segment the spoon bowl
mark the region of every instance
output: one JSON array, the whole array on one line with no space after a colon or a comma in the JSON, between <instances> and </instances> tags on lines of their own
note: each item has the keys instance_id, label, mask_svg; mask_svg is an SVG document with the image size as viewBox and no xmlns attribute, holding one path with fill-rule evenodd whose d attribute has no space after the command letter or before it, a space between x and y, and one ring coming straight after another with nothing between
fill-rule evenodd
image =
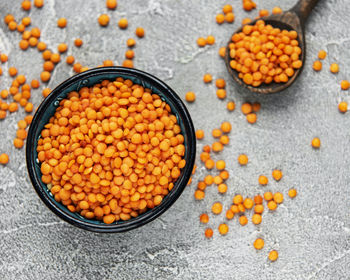
<instances>
[{"instance_id":1,"label":"spoon bowl","mask_svg":"<svg viewBox=\"0 0 350 280\"><path fill-rule=\"evenodd\" d=\"M305 33L305 23L314 6L316 5L319 0L300 0L292 9L280 14L273 14L269 16L257 19L248 25L254 25L259 20L263 20L266 25L270 25L281 30L296 31L298 35L297 39L301 50L300 59L302 62L302 67L298 69L295 69L294 75L288 79L287 83L277 83L273 82L269 84L262 83L259 87L255 87L245 84L241 78L239 78L239 72L231 68L230 63L231 59L229 45L232 41L229 41L226 48L225 63L228 71L235 81L241 86L255 93L262 94L267 94L278 93L292 85L300 74L304 66L306 50ZM231 39L234 34L241 32L243 27L241 27L232 34Z\"/></svg>"}]
</instances>

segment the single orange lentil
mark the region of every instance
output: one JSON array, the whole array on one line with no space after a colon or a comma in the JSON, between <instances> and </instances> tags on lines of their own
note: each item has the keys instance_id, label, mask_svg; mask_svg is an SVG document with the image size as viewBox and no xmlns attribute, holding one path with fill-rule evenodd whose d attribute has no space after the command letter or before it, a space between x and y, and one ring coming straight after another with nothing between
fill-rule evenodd
<instances>
[{"instance_id":1,"label":"single orange lentil","mask_svg":"<svg viewBox=\"0 0 350 280\"><path fill-rule=\"evenodd\" d=\"M6 54L2 53L1 55L0 53L0 60L3 64L4 63L8 61L8 56Z\"/></svg>"},{"instance_id":2,"label":"single orange lentil","mask_svg":"<svg viewBox=\"0 0 350 280\"><path fill-rule=\"evenodd\" d=\"M215 152L219 152L223 150L223 144L220 142L214 142L212 145L212 150Z\"/></svg>"},{"instance_id":3,"label":"single orange lentil","mask_svg":"<svg viewBox=\"0 0 350 280\"><path fill-rule=\"evenodd\" d=\"M216 163L216 169L220 170L224 170L226 166L226 164L224 160L218 160Z\"/></svg>"},{"instance_id":4,"label":"single orange lentil","mask_svg":"<svg viewBox=\"0 0 350 280\"><path fill-rule=\"evenodd\" d=\"M338 110L342 113L346 113L347 111L348 106L347 102L343 101L339 103L338 106Z\"/></svg>"},{"instance_id":5,"label":"single orange lentil","mask_svg":"<svg viewBox=\"0 0 350 280\"><path fill-rule=\"evenodd\" d=\"M128 26L128 22L126 18L123 18L119 20L118 23L119 28L124 29L126 29Z\"/></svg>"},{"instance_id":6,"label":"single orange lentil","mask_svg":"<svg viewBox=\"0 0 350 280\"><path fill-rule=\"evenodd\" d=\"M1 107L0 112L0 119L4 119L6 116L7 114L5 109L4 111Z\"/></svg>"},{"instance_id":7,"label":"single orange lentil","mask_svg":"<svg viewBox=\"0 0 350 280\"><path fill-rule=\"evenodd\" d=\"M31 18L29 17L25 17L22 19L22 23L25 27L31 24Z\"/></svg>"},{"instance_id":8,"label":"single orange lentil","mask_svg":"<svg viewBox=\"0 0 350 280\"><path fill-rule=\"evenodd\" d=\"M133 61L128 59L127 59L123 61L122 66L130 68L133 68Z\"/></svg>"},{"instance_id":9,"label":"single orange lentil","mask_svg":"<svg viewBox=\"0 0 350 280\"><path fill-rule=\"evenodd\" d=\"M51 89L49 88L44 88L42 92L43 97L45 98L51 93Z\"/></svg>"},{"instance_id":10,"label":"single orange lentil","mask_svg":"<svg viewBox=\"0 0 350 280\"><path fill-rule=\"evenodd\" d=\"M13 77L17 75L17 69L14 67L9 67L9 71L8 69L9 75Z\"/></svg>"},{"instance_id":11,"label":"single orange lentil","mask_svg":"<svg viewBox=\"0 0 350 280\"><path fill-rule=\"evenodd\" d=\"M60 28L65 28L67 24L67 19L65 18L59 18L57 21L57 26Z\"/></svg>"},{"instance_id":12,"label":"single orange lentil","mask_svg":"<svg viewBox=\"0 0 350 280\"><path fill-rule=\"evenodd\" d=\"M349 81L347 80L342 80L341 83L341 88L342 90L346 90L349 89L350 85Z\"/></svg>"},{"instance_id":13,"label":"single orange lentil","mask_svg":"<svg viewBox=\"0 0 350 280\"><path fill-rule=\"evenodd\" d=\"M0 156L0 164L5 165L9 162L9 157L6 153L2 153Z\"/></svg>"},{"instance_id":14,"label":"single orange lentil","mask_svg":"<svg viewBox=\"0 0 350 280\"><path fill-rule=\"evenodd\" d=\"M218 52L220 57L224 58L226 54L226 47L221 47Z\"/></svg>"},{"instance_id":15,"label":"single orange lentil","mask_svg":"<svg viewBox=\"0 0 350 280\"><path fill-rule=\"evenodd\" d=\"M15 31L17 28L17 23L15 21L11 21L8 25L9 30L11 31Z\"/></svg>"},{"instance_id":16,"label":"single orange lentil","mask_svg":"<svg viewBox=\"0 0 350 280\"><path fill-rule=\"evenodd\" d=\"M243 215L239 217L239 223L243 226L245 226L248 222L248 220L246 216Z\"/></svg>"},{"instance_id":17,"label":"single orange lentil","mask_svg":"<svg viewBox=\"0 0 350 280\"><path fill-rule=\"evenodd\" d=\"M41 41L39 43L38 41L37 48L40 52L41 52L45 50L46 50L47 47L46 43L45 43Z\"/></svg>"},{"instance_id":18,"label":"single orange lentil","mask_svg":"<svg viewBox=\"0 0 350 280\"><path fill-rule=\"evenodd\" d=\"M264 199L267 201L269 201L273 199L273 194L270 192L265 192L264 195Z\"/></svg>"},{"instance_id":19,"label":"single orange lentil","mask_svg":"<svg viewBox=\"0 0 350 280\"><path fill-rule=\"evenodd\" d=\"M19 45L19 47L23 50L24 50L28 49L29 45L29 41L27 40L20 40Z\"/></svg>"},{"instance_id":20,"label":"single orange lentil","mask_svg":"<svg viewBox=\"0 0 350 280\"><path fill-rule=\"evenodd\" d=\"M273 196L274 201L278 204L281 204L283 202L284 198L282 193L278 192L276 192Z\"/></svg>"},{"instance_id":21,"label":"single orange lentil","mask_svg":"<svg viewBox=\"0 0 350 280\"><path fill-rule=\"evenodd\" d=\"M248 24L252 22L253 21L249 18L243 18L242 22L242 26Z\"/></svg>"},{"instance_id":22,"label":"single orange lentil","mask_svg":"<svg viewBox=\"0 0 350 280\"><path fill-rule=\"evenodd\" d=\"M189 92L186 93L185 98L187 102L191 103L195 101L196 97L196 96L194 92L189 91Z\"/></svg>"},{"instance_id":23,"label":"single orange lentil","mask_svg":"<svg viewBox=\"0 0 350 280\"><path fill-rule=\"evenodd\" d=\"M204 224L207 224L209 222L209 218L208 214L204 213L200 215L200 222Z\"/></svg>"},{"instance_id":24,"label":"single orange lentil","mask_svg":"<svg viewBox=\"0 0 350 280\"><path fill-rule=\"evenodd\" d=\"M67 44L63 43L61 43L60 45L59 43L57 50L58 48L58 52L62 53L66 52L68 48Z\"/></svg>"},{"instance_id":25,"label":"single orange lentil","mask_svg":"<svg viewBox=\"0 0 350 280\"><path fill-rule=\"evenodd\" d=\"M255 213L254 215L253 213L252 219L252 223L256 225L260 224L262 220L262 218L260 214Z\"/></svg>"},{"instance_id":26,"label":"single orange lentil","mask_svg":"<svg viewBox=\"0 0 350 280\"><path fill-rule=\"evenodd\" d=\"M23 147L24 143L22 139L16 138L15 138L13 142L14 146L19 149Z\"/></svg>"},{"instance_id":27,"label":"single orange lentil","mask_svg":"<svg viewBox=\"0 0 350 280\"><path fill-rule=\"evenodd\" d=\"M212 135L214 138L218 138L222 135L222 131L219 129L213 129L212 134Z\"/></svg>"},{"instance_id":28,"label":"single orange lentil","mask_svg":"<svg viewBox=\"0 0 350 280\"><path fill-rule=\"evenodd\" d=\"M267 203L267 207L270 208L268 209L273 211L276 210L277 206L276 202L272 200L271 200Z\"/></svg>"},{"instance_id":29,"label":"single orange lentil","mask_svg":"<svg viewBox=\"0 0 350 280\"><path fill-rule=\"evenodd\" d=\"M56 64L60 62L60 58L61 59L59 54L57 53L53 53L50 58L50 61Z\"/></svg>"},{"instance_id":30,"label":"single orange lentil","mask_svg":"<svg viewBox=\"0 0 350 280\"><path fill-rule=\"evenodd\" d=\"M50 50L47 50L43 51L43 52L42 56L45 61L50 60L52 55L52 52Z\"/></svg>"},{"instance_id":31,"label":"single orange lentil","mask_svg":"<svg viewBox=\"0 0 350 280\"><path fill-rule=\"evenodd\" d=\"M235 19L235 17L234 13L230 12L226 14L225 15L225 21L228 23L233 23Z\"/></svg>"},{"instance_id":32,"label":"single orange lentil","mask_svg":"<svg viewBox=\"0 0 350 280\"><path fill-rule=\"evenodd\" d=\"M204 199L205 195L205 193L201 190L196 190L194 194L194 196L196 200L200 200Z\"/></svg>"},{"instance_id":33,"label":"single orange lentil","mask_svg":"<svg viewBox=\"0 0 350 280\"><path fill-rule=\"evenodd\" d=\"M226 106L228 111L233 111L235 108L235 103L233 101L229 101L227 104L227 106Z\"/></svg>"},{"instance_id":34,"label":"single orange lentil","mask_svg":"<svg viewBox=\"0 0 350 280\"><path fill-rule=\"evenodd\" d=\"M216 16L216 21L219 25L220 24L224 23L225 19L225 15L223 14L219 14L217 15Z\"/></svg>"},{"instance_id":35,"label":"single orange lentil","mask_svg":"<svg viewBox=\"0 0 350 280\"><path fill-rule=\"evenodd\" d=\"M25 140L27 136L27 131L24 129L18 129L16 132L16 137L20 139Z\"/></svg>"},{"instance_id":36,"label":"single orange lentil","mask_svg":"<svg viewBox=\"0 0 350 280\"><path fill-rule=\"evenodd\" d=\"M38 27L34 27L30 32L31 36L37 38L37 39L40 38L41 34L41 32L39 28Z\"/></svg>"},{"instance_id":37,"label":"single orange lentil","mask_svg":"<svg viewBox=\"0 0 350 280\"><path fill-rule=\"evenodd\" d=\"M27 0L23 0L21 5L23 10L28 11L31 9L31 1Z\"/></svg>"},{"instance_id":38,"label":"single orange lentil","mask_svg":"<svg viewBox=\"0 0 350 280\"><path fill-rule=\"evenodd\" d=\"M106 0L106 6L107 8L112 10L116 9L117 5L117 0Z\"/></svg>"},{"instance_id":39,"label":"single orange lentil","mask_svg":"<svg viewBox=\"0 0 350 280\"><path fill-rule=\"evenodd\" d=\"M224 89L217 89L216 94L219 99L225 99L226 97L226 90Z\"/></svg>"},{"instance_id":40,"label":"single orange lentil","mask_svg":"<svg viewBox=\"0 0 350 280\"><path fill-rule=\"evenodd\" d=\"M275 169L275 170L272 171L272 176L276 181L280 181L282 179L283 175L282 171L280 170Z\"/></svg>"},{"instance_id":41,"label":"single orange lentil","mask_svg":"<svg viewBox=\"0 0 350 280\"><path fill-rule=\"evenodd\" d=\"M241 107L241 109L242 113L246 115L251 113L252 111L252 105L249 103L243 103Z\"/></svg>"},{"instance_id":42,"label":"single orange lentil","mask_svg":"<svg viewBox=\"0 0 350 280\"><path fill-rule=\"evenodd\" d=\"M125 57L128 59L133 59L134 57L134 51L132 50L127 50L125 53Z\"/></svg>"},{"instance_id":43,"label":"single orange lentil","mask_svg":"<svg viewBox=\"0 0 350 280\"><path fill-rule=\"evenodd\" d=\"M35 79L34 78L31 82L31 87L35 89L39 87L40 85L39 81Z\"/></svg>"},{"instance_id":44,"label":"single orange lentil","mask_svg":"<svg viewBox=\"0 0 350 280\"><path fill-rule=\"evenodd\" d=\"M0 96L1 94L1 98L6 99L8 97L9 93L9 91L5 89L3 91L2 89Z\"/></svg>"},{"instance_id":45,"label":"single orange lentil","mask_svg":"<svg viewBox=\"0 0 350 280\"><path fill-rule=\"evenodd\" d=\"M207 175L204 179L205 184L208 186L212 184L213 184L214 180L213 176L209 174L210 175Z\"/></svg>"},{"instance_id":46,"label":"single orange lentil","mask_svg":"<svg viewBox=\"0 0 350 280\"><path fill-rule=\"evenodd\" d=\"M205 235L207 239L208 237L208 239L212 237L213 235L213 230L211 228L207 228L205 231Z\"/></svg>"},{"instance_id":47,"label":"single orange lentil","mask_svg":"<svg viewBox=\"0 0 350 280\"><path fill-rule=\"evenodd\" d=\"M260 238L258 238L254 241L253 245L256 250L260 250L263 249L264 245L264 240Z\"/></svg>"},{"instance_id":48,"label":"single orange lentil","mask_svg":"<svg viewBox=\"0 0 350 280\"><path fill-rule=\"evenodd\" d=\"M223 6L222 10L224 14L225 14L229 13L233 11L233 9L232 5L228 4L227 4Z\"/></svg>"},{"instance_id":49,"label":"single orange lentil","mask_svg":"<svg viewBox=\"0 0 350 280\"><path fill-rule=\"evenodd\" d=\"M314 61L313 65L313 69L316 71L320 71L322 68L322 62L318 60L316 61Z\"/></svg>"},{"instance_id":50,"label":"single orange lentil","mask_svg":"<svg viewBox=\"0 0 350 280\"><path fill-rule=\"evenodd\" d=\"M210 83L212 81L212 77L211 74L207 73L203 76L203 79L204 83Z\"/></svg>"},{"instance_id":51,"label":"single orange lentil","mask_svg":"<svg viewBox=\"0 0 350 280\"><path fill-rule=\"evenodd\" d=\"M268 178L265 176L264 175L260 175L258 180L260 185L265 186L268 184Z\"/></svg>"},{"instance_id":52,"label":"single orange lentil","mask_svg":"<svg viewBox=\"0 0 350 280\"><path fill-rule=\"evenodd\" d=\"M28 115L23 119L26 121L27 125L30 125L32 121L33 117L34 116Z\"/></svg>"},{"instance_id":53,"label":"single orange lentil","mask_svg":"<svg viewBox=\"0 0 350 280\"><path fill-rule=\"evenodd\" d=\"M136 42L134 39L130 38L127 40L127 46L130 47L130 48L135 46Z\"/></svg>"},{"instance_id":54,"label":"single orange lentil","mask_svg":"<svg viewBox=\"0 0 350 280\"><path fill-rule=\"evenodd\" d=\"M246 198L245 200L244 198L243 204L246 209L251 209L253 207L254 203L252 199L250 198Z\"/></svg>"},{"instance_id":55,"label":"single orange lentil","mask_svg":"<svg viewBox=\"0 0 350 280\"><path fill-rule=\"evenodd\" d=\"M276 6L272 9L272 14L279 14L283 13L283 11L280 7Z\"/></svg>"},{"instance_id":56,"label":"single orange lentil","mask_svg":"<svg viewBox=\"0 0 350 280\"><path fill-rule=\"evenodd\" d=\"M318 58L322 60L326 58L327 54L325 50L320 50L318 54Z\"/></svg>"},{"instance_id":57,"label":"single orange lentil","mask_svg":"<svg viewBox=\"0 0 350 280\"><path fill-rule=\"evenodd\" d=\"M30 37L28 41L29 45L29 46L34 47L36 47L38 43L38 39L35 37Z\"/></svg>"},{"instance_id":58,"label":"single orange lentil","mask_svg":"<svg viewBox=\"0 0 350 280\"><path fill-rule=\"evenodd\" d=\"M220 234L222 235L226 235L228 233L229 229L228 225L224 223L223 223L219 225L218 229Z\"/></svg>"},{"instance_id":59,"label":"single orange lentil","mask_svg":"<svg viewBox=\"0 0 350 280\"><path fill-rule=\"evenodd\" d=\"M218 192L222 194L226 193L228 188L226 184L224 183L220 183L222 184L219 184L217 188L218 188Z\"/></svg>"},{"instance_id":60,"label":"single orange lentil","mask_svg":"<svg viewBox=\"0 0 350 280\"><path fill-rule=\"evenodd\" d=\"M108 25L109 21L109 16L106 14L101 14L98 18L98 22L100 25L104 27Z\"/></svg>"},{"instance_id":61,"label":"single orange lentil","mask_svg":"<svg viewBox=\"0 0 350 280\"><path fill-rule=\"evenodd\" d=\"M206 46L206 42L207 43L205 38L201 37L199 37L196 42L198 43L196 44L200 47L202 47Z\"/></svg>"},{"instance_id":62,"label":"single orange lentil","mask_svg":"<svg viewBox=\"0 0 350 280\"><path fill-rule=\"evenodd\" d=\"M212 207L212 212L217 215L221 213L222 211L222 204L219 202L217 202L213 204Z\"/></svg>"},{"instance_id":63,"label":"single orange lentil","mask_svg":"<svg viewBox=\"0 0 350 280\"><path fill-rule=\"evenodd\" d=\"M32 103L28 102L25 106L24 108L27 113L28 113L32 112L34 108Z\"/></svg>"},{"instance_id":64,"label":"single orange lentil","mask_svg":"<svg viewBox=\"0 0 350 280\"><path fill-rule=\"evenodd\" d=\"M42 82L48 82L50 80L51 76L50 72L46 71L42 71L44 72L41 72L40 77Z\"/></svg>"},{"instance_id":65,"label":"single orange lentil","mask_svg":"<svg viewBox=\"0 0 350 280\"><path fill-rule=\"evenodd\" d=\"M235 214L231 209L230 209L226 211L226 218L229 220L233 219Z\"/></svg>"},{"instance_id":66,"label":"single orange lentil","mask_svg":"<svg viewBox=\"0 0 350 280\"><path fill-rule=\"evenodd\" d=\"M44 0L34 0L34 6L40 9L41 8L44 6Z\"/></svg>"},{"instance_id":67,"label":"single orange lentil","mask_svg":"<svg viewBox=\"0 0 350 280\"><path fill-rule=\"evenodd\" d=\"M215 42L215 37L211 35L210 35L208 36L207 36L206 40L206 44L211 45L213 45Z\"/></svg>"},{"instance_id":68,"label":"single orange lentil","mask_svg":"<svg viewBox=\"0 0 350 280\"><path fill-rule=\"evenodd\" d=\"M273 262L277 260L278 258L278 252L275 250L271 250L273 251L270 251L268 256L269 260Z\"/></svg>"},{"instance_id":69,"label":"single orange lentil","mask_svg":"<svg viewBox=\"0 0 350 280\"><path fill-rule=\"evenodd\" d=\"M66 62L66 63L71 65L72 64L73 64L75 60L74 56L70 55L68 57L67 55Z\"/></svg>"},{"instance_id":70,"label":"single orange lentil","mask_svg":"<svg viewBox=\"0 0 350 280\"><path fill-rule=\"evenodd\" d=\"M240 194L236 195L235 195L233 199L233 204L238 205L242 203L243 203L243 199L242 195L238 195Z\"/></svg>"},{"instance_id":71,"label":"single orange lentil","mask_svg":"<svg viewBox=\"0 0 350 280\"><path fill-rule=\"evenodd\" d=\"M17 111L18 109L18 104L14 102L10 103L8 108L9 112L12 112L10 113Z\"/></svg>"},{"instance_id":72,"label":"single orange lentil","mask_svg":"<svg viewBox=\"0 0 350 280\"><path fill-rule=\"evenodd\" d=\"M204 131L199 129L199 130L196 131L196 138L200 140L204 138Z\"/></svg>"},{"instance_id":73,"label":"single orange lentil","mask_svg":"<svg viewBox=\"0 0 350 280\"><path fill-rule=\"evenodd\" d=\"M231 131L232 127L230 123L226 121L225 121L221 124L220 129L221 129L223 133L229 133Z\"/></svg>"},{"instance_id":74,"label":"single orange lentil","mask_svg":"<svg viewBox=\"0 0 350 280\"><path fill-rule=\"evenodd\" d=\"M250 113L246 115L247 122L251 124L252 124L256 123L257 119L257 115L254 113Z\"/></svg>"},{"instance_id":75,"label":"single orange lentil","mask_svg":"<svg viewBox=\"0 0 350 280\"><path fill-rule=\"evenodd\" d=\"M75 46L77 47L81 47L83 43L82 39L78 38L77 37L74 41Z\"/></svg>"},{"instance_id":76,"label":"single orange lentil","mask_svg":"<svg viewBox=\"0 0 350 280\"><path fill-rule=\"evenodd\" d=\"M140 38L143 38L145 34L144 28L140 27L137 27L135 31L136 36Z\"/></svg>"},{"instance_id":77,"label":"single orange lentil","mask_svg":"<svg viewBox=\"0 0 350 280\"><path fill-rule=\"evenodd\" d=\"M221 89L225 88L226 84L225 80L221 78L217 79L216 79L215 83L217 88Z\"/></svg>"},{"instance_id":78,"label":"single orange lentil","mask_svg":"<svg viewBox=\"0 0 350 280\"><path fill-rule=\"evenodd\" d=\"M330 71L335 74L339 72L339 65L336 63L332 63L330 66Z\"/></svg>"},{"instance_id":79,"label":"single orange lentil","mask_svg":"<svg viewBox=\"0 0 350 280\"><path fill-rule=\"evenodd\" d=\"M319 138L318 137L314 137L311 143L311 144L314 149L319 149L321 145L321 142Z\"/></svg>"},{"instance_id":80,"label":"single orange lentil","mask_svg":"<svg viewBox=\"0 0 350 280\"><path fill-rule=\"evenodd\" d=\"M288 192L288 196L291 198L295 198L297 194L297 190L295 189L290 189Z\"/></svg>"},{"instance_id":81,"label":"single orange lentil","mask_svg":"<svg viewBox=\"0 0 350 280\"><path fill-rule=\"evenodd\" d=\"M242 154L238 156L238 163L242 166L243 166L247 165L248 161L248 156L244 154Z\"/></svg>"},{"instance_id":82,"label":"single orange lentil","mask_svg":"<svg viewBox=\"0 0 350 280\"><path fill-rule=\"evenodd\" d=\"M261 9L260 11L259 9L259 17L264 17L269 15L269 11L265 9Z\"/></svg>"},{"instance_id":83,"label":"single orange lentil","mask_svg":"<svg viewBox=\"0 0 350 280\"><path fill-rule=\"evenodd\" d=\"M264 206L261 204L257 204L259 205L255 205L254 208L254 212L258 214L262 214L264 210Z\"/></svg>"}]
</instances>

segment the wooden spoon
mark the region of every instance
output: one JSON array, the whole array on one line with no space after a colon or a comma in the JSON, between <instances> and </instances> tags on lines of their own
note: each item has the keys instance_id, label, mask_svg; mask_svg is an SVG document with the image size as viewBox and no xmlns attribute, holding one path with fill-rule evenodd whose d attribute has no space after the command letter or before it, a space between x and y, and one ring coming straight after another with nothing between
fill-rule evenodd
<instances>
[{"instance_id":1,"label":"wooden spoon","mask_svg":"<svg viewBox=\"0 0 350 280\"><path fill-rule=\"evenodd\" d=\"M231 39L228 43L226 50L225 60L226 66L230 74L237 83L253 92L263 94L267 94L276 93L281 91L289 87L297 78L301 72L304 66L305 58L306 47L305 36L305 24L312 10L319 0L299 0L297 4L291 9L281 14L276 14L258 19L249 24L254 26L257 20L263 19L266 24L269 24L276 28L284 29L289 30L295 30L298 34L299 47L300 47L302 51L300 60L304 63L300 69L295 69L295 72L293 76L289 78L288 82L284 83L278 83L262 84L258 87L254 87L250 85L245 84L242 79L238 78L238 72L230 67L230 54L229 43L231 43ZM241 28L232 34L238 33L242 31L242 26Z\"/></svg>"}]
</instances>

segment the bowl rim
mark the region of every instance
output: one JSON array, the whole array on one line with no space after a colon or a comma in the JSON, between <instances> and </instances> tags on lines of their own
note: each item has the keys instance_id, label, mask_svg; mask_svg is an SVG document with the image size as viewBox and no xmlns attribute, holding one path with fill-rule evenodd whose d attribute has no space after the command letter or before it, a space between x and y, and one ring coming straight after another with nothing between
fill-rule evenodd
<instances>
[{"instance_id":1,"label":"bowl rim","mask_svg":"<svg viewBox=\"0 0 350 280\"><path fill-rule=\"evenodd\" d=\"M144 225L152 221L169 209L180 196L185 188L192 174L192 170L194 165L196 152L196 141L195 132L192 120L188 111L181 99L172 88L156 77L146 72L134 68L130 68L115 66L101 67L91 69L75 75L67 79L54 88L51 92L49 96L45 98L36 111L29 129L26 144L26 160L27 168L31 182L36 192L40 198L52 212L65 221L75 226L89 231L101 233L116 233L128 231ZM181 117L186 131L188 143L187 142L188 155L188 159L183 170L183 176L181 176L176 189L168 194L169 198L161 203L160 205L149 210L138 217L129 220L119 224L92 224L79 219L68 214L58 207L40 185L41 178L36 174L34 165L36 160L34 156L35 147L34 146L35 141L34 137L37 130L39 121L49 106L64 89L75 83L83 80L89 77L104 74L118 74L133 75L141 80L146 80L151 83L164 90L163 94L170 98L172 103L176 106L177 112Z\"/></svg>"}]
</instances>

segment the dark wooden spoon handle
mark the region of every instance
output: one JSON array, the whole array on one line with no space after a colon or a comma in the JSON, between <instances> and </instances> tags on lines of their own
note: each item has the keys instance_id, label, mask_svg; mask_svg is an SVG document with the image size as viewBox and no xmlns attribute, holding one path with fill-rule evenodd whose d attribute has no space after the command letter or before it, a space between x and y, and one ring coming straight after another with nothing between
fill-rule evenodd
<instances>
[{"instance_id":1,"label":"dark wooden spoon handle","mask_svg":"<svg viewBox=\"0 0 350 280\"><path fill-rule=\"evenodd\" d=\"M312 10L319 1L320 0L299 0L296 4L291 10L297 14L303 27L307 20Z\"/></svg>"}]
</instances>

